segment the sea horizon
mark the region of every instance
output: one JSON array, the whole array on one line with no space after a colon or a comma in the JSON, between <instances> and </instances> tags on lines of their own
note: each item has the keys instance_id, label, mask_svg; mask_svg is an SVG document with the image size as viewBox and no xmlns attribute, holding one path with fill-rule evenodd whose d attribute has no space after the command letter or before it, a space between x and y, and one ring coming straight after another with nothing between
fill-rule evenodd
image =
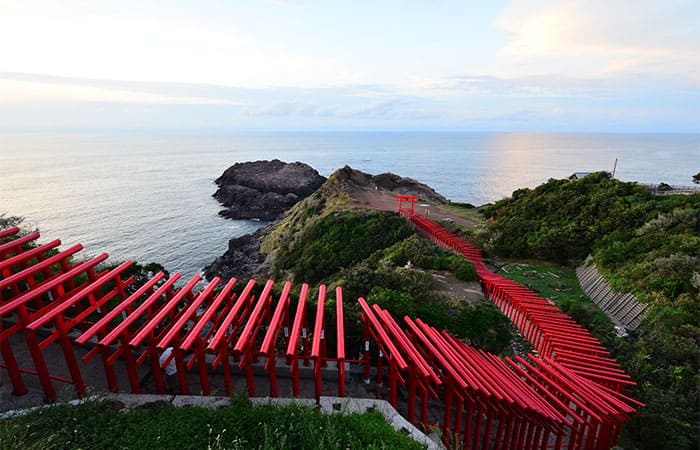
<instances>
[{"instance_id":1,"label":"sea horizon","mask_svg":"<svg viewBox=\"0 0 700 450\"><path fill-rule=\"evenodd\" d=\"M52 134L59 135L120 135L124 134L145 135L207 135L266 134L420 134L535 134L554 135L558 134L571 135L677 135L700 136L700 131L679 130L675 131L626 129L613 129L609 130L599 129L586 130L570 129L555 130L547 129L540 130L534 129L517 129L507 130L501 129L417 128L381 128L375 129L363 127L355 129L351 128L226 128L179 127L175 128L130 127L120 128L87 128L83 127L69 128L64 127L56 128L4 128L0 127L0 135Z\"/></svg>"},{"instance_id":2,"label":"sea horizon","mask_svg":"<svg viewBox=\"0 0 700 450\"><path fill-rule=\"evenodd\" d=\"M346 165L373 174L390 172L425 183L453 201L481 205L508 196L518 188L532 188L552 178L565 178L575 172L605 170L611 173L617 160L616 178L627 181L692 185L691 177L700 167L700 133L598 133L455 131L266 131L213 132L207 131L65 132L0 132L0 164L5 174L0 185L0 213L23 216L29 225L38 227L46 240L61 236L67 244L82 242L88 252L108 251L112 259L162 263L167 269L190 277L226 250L229 239L254 231L263 224L255 221L233 221L217 216L221 206L210 196L217 190L214 181L227 167L237 162L276 158L289 162L300 161L309 164L325 176Z\"/></svg>"}]
</instances>

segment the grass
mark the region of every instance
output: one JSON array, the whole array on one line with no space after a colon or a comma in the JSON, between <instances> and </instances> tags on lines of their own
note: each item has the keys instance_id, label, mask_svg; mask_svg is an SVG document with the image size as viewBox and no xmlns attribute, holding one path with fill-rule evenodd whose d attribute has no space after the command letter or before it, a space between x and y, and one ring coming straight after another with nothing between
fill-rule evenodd
<instances>
[{"instance_id":1,"label":"grass","mask_svg":"<svg viewBox=\"0 0 700 450\"><path fill-rule=\"evenodd\" d=\"M387 449L392 448L424 448L421 444L394 430L386 422L384 416L377 412L361 414L325 415L314 409L297 405L285 406L269 405L254 407L245 399L232 399L232 407L223 409L191 407L177 408L166 404L147 409L118 411L114 403L103 401L89 401L79 406L59 405L37 411L25 416L0 422L0 446L4 449L80 448L85 449L121 448L136 449L251 449L304 449L349 448Z\"/></svg>"},{"instance_id":2,"label":"grass","mask_svg":"<svg viewBox=\"0 0 700 450\"><path fill-rule=\"evenodd\" d=\"M501 275L518 282L526 286L543 297L551 300L556 303L560 303L563 300L588 300L580 287L574 270L568 268L538 263L512 262L501 267L498 272Z\"/></svg>"},{"instance_id":3,"label":"grass","mask_svg":"<svg viewBox=\"0 0 700 450\"><path fill-rule=\"evenodd\" d=\"M597 338L605 345L610 345L615 338L615 330L613 324L603 311L598 308L583 292L580 287L574 270L565 267L554 265L547 265L535 262L511 262L501 267L497 272L501 275L525 285L542 297L551 300L565 313L572 317L575 321L589 330L593 336Z\"/></svg>"},{"instance_id":4,"label":"grass","mask_svg":"<svg viewBox=\"0 0 700 450\"><path fill-rule=\"evenodd\" d=\"M462 206L458 204L450 203L452 204L440 205L436 205L439 209L464 219L472 222L477 225L481 225L485 224L485 220L476 208L469 208Z\"/></svg>"}]
</instances>

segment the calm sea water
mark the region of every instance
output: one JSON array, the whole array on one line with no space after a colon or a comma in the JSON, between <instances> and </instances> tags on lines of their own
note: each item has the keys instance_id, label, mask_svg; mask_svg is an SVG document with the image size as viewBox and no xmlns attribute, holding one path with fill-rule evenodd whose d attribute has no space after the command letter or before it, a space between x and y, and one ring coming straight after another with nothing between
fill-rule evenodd
<instances>
[{"instance_id":1,"label":"calm sea water","mask_svg":"<svg viewBox=\"0 0 700 450\"><path fill-rule=\"evenodd\" d=\"M57 134L0 134L0 213L24 216L30 224L39 227L45 240L60 237L65 245L82 242L90 255L109 252L112 260L156 261L189 277L226 250L228 238L254 231L260 224L253 221L231 221L218 217L219 205L211 196L216 188L213 181L234 162L278 158L284 161L305 161L326 176L346 164L373 174L389 171L427 183L451 200L481 204L498 200L520 187L533 187L550 179L566 177L575 171L611 170L618 157L617 178L629 181L690 185L692 176L700 170L700 135L491 133L246 133L230 135L119 134L115 135Z\"/></svg>"}]
</instances>

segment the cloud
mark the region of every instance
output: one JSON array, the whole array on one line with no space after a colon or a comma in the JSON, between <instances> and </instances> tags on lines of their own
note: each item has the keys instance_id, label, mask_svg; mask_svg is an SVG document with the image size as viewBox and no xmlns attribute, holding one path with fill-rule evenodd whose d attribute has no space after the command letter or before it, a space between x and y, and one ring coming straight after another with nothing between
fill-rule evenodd
<instances>
[{"instance_id":1,"label":"cloud","mask_svg":"<svg viewBox=\"0 0 700 450\"><path fill-rule=\"evenodd\" d=\"M625 74L619 73L602 76L579 76L555 74L538 74L522 76L503 77L478 74L461 74L425 82L421 88L427 92L445 98L453 97L468 98L487 97L493 99L517 99L521 98L538 99L557 99L561 101L568 101L573 99L616 98L627 95L638 95L649 98L662 95L676 95L680 93L698 96L698 88L691 82L678 76L660 76L656 74L634 72Z\"/></svg>"},{"instance_id":2,"label":"cloud","mask_svg":"<svg viewBox=\"0 0 700 450\"><path fill-rule=\"evenodd\" d=\"M552 97L573 97L589 95L605 95L614 91L618 86L618 81L609 79L581 78L556 75L537 75L508 78L492 76L464 74L445 78L433 82L426 86L429 89L443 90L468 95L480 95L518 97L535 97L539 98Z\"/></svg>"},{"instance_id":3,"label":"cloud","mask_svg":"<svg viewBox=\"0 0 700 450\"><path fill-rule=\"evenodd\" d=\"M31 123L29 111L34 110L37 127L43 123L80 125L81 119L91 125L100 121L98 115L104 115L104 122L118 125L120 110L124 117L122 123L131 124L138 113L145 123L168 123L168 117L155 120L156 111L162 114L172 114L172 124L182 124L187 114L197 114L196 122L208 114L212 123L279 123L279 119L301 120L311 123L322 123L329 121L412 120L437 116L426 101L402 95L391 88L374 85L345 86L334 88L244 88L193 83L141 82L66 77L7 72L0 72L0 113L5 116L4 127L10 127L14 124L24 127ZM66 114L59 114L59 110L66 110Z\"/></svg>"},{"instance_id":4,"label":"cloud","mask_svg":"<svg viewBox=\"0 0 700 450\"><path fill-rule=\"evenodd\" d=\"M395 117L400 111L401 107L405 105L405 101L397 99L367 103L363 104L358 107L345 111L342 115L346 117L382 118L388 118Z\"/></svg>"},{"instance_id":5,"label":"cloud","mask_svg":"<svg viewBox=\"0 0 700 450\"><path fill-rule=\"evenodd\" d=\"M158 104L203 105L220 105L239 106L242 104L228 96L208 95L200 89L192 89L185 85L97 80L5 72L0 72L0 100L6 104L34 102L74 102Z\"/></svg>"},{"instance_id":6,"label":"cloud","mask_svg":"<svg viewBox=\"0 0 700 450\"><path fill-rule=\"evenodd\" d=\"M324 109L313 103L301 101L281 101L266 105L259 108L247 109L244 112L249 115L272 116L281 116L279 117L291 116L304 117L302 116L315 117L326 117L334 115L332 110Z\"/></svg>"},{"instance_id":7,"label":"cloud","mask_svg":"<svg viewBox=\"0 0 700 450\"><path fill-rule=\"evenodd\" d=\"M700 4L696 1L659 2L650 0L566 0L555 2L544 0L513 0L494 21L494 27L507 36L508 42L499 52L502 69L516 69L520 73L554 73L570 75L605 76L612 74L641 72L679 75L696 73L700 68Z\"/></svg>"},{"instance_id":8,"label":"cloud","mask_svg":"<svg viewBox=\"0 0 700 450\"><path fill-rule=\"evenodd\" d=\"M289 101L275 102L258 108L246 109L245 114L252 116L275 116L279 117L351 119L374 120L409 120L435 118L439 116L438 112L431 111L429 106L424 108L407 98L394 98L386 100L367 102L363 101L364 96L351 94L348 98L352 100L350 106L340 98L336 98L331 102L331 106L323 106L315 103L300 101ZM358 98L361 102L357 103Z\"/></svg>"},{"instance_id":9,"label":"cloud","mask_svg":"<svg viewBox=\"0 0 700 450\"><path fill-rule=\"evenodd\" d=\"M662 83L651 75L615 76L596 78L555 75L537 75L511 78L467 73L426 82L410 90L382 85L350 85L332 88L277 88L251 89L207 84L118 81L0 72L0 126L5 130L53 128L133 128L314 129L397 129L548 130L582 130L609 129L620 124L620 131L653 130L662 125L664 130L698 131L700 92L691 87L681 91L673 82Z\"/></svg>"},{"instance_id":10,"label":"cloud","mask_svg":"<svg viewBox=\"0 0 700 450\"><path fill-rule=\"evenodd\" d=\"M554 108L528 109L520 109L504 113L500 113L489 115L481 115L470 118L477 122L488 122L500 124L512 124L521 125L534 124L539 127L542 123L562 122L570 118L571 115L556 107Z\"/></svg>"}]
</instances>

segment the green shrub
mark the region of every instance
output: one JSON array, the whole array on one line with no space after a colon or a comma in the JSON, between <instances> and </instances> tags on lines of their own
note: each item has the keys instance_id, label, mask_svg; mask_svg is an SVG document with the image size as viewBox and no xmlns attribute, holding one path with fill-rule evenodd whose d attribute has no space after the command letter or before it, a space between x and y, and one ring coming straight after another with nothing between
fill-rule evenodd
<instances>
[{"instance_id":1,"label":"green shrub","mask_svg":"<svg viewBox=\"0 0 700 450\"><path fill-rule=\"evenodd\" d=\"M18 226L21 229L17 235L0 239L0 244L13 240L38 230L28 228L24 223L24 217L18 216L9 216L5 213L0 213L0 231ZM34 241L24 245L25 250L35 247Z\"/></svg>"},{"instance_id":2,"label":"green shrub","mask_svg":"<svg viewBox=\"0 0 700 450\"><path fill-rule=\"evenodd\" d=\"M413 317L415 316L415 306L414 299L408 294L378 286L374 286L371 290L367 298L368 304L377 304L382 308L388 310L392 315L397 320L406 315Z\"/></svg>"},{"instance_id":3,"label":"green shrub","mask_svg":"<svg viewBox=\"0 0 700 450\"><path fill-rule=\"evenodd\" d=\"M472 345L492 353L500 354L507 350L513 338L511 321L499 311L496 306L490 303L479 303L472 307L463 307L459 312L452 327L452 331L461 338L466 340Z\"/></svg>"},{"instance_id":4,"label":"green shrub","mask_svg":"<svg viewBox=\"0 0 700 450\"><path fill-rule=\"evenodd\" d=\"M654 209L652 197L643 187L611 179L608 174L600 172L576 181L562 180L552 180L532 190L522 189L514 192L512 197L481 209L482 214L495 220L490 229L490 245L492 249L505 256L543 259L563 263L584 258L599 239L617 229L632 229L641 225L650 211Z\"/></svg>"},{"instance_id":5,"label":"green shrub","mask_svg":"<svg viewBox=\"0 0 700 450\"><path fill-rule=\"evenodd\" d=\"M459 280L466 281L477 281L476 271L473 265L468 261L462 257L443 249L419 235L413 235L406 239L393 245L384 251L384 258L397 266L402 266L409 261L417 268L428 270L447 270L452 271Z\"/></svg>"},{"instance_id":6,"label":"green shrub","mask_svg":"<svg viewBox=\"0 0 700 450\"><path fill-rule=\"evenodd\" d=\"M453 312L448 303L444 301L435 301L437 302L425 303L416 306L416 317L419 318L426 323L439 330L451 330L453 327Z\"/></svg>"},{"instance_id":7,"label":"green shrub","mask_svg":"<svg viewBox=\"0 0 700 450\"><path fill-rule=\"evenodd\" d=\"M335 213L321 218L305 227L301 236L291 248L281 248L275 263L274 271L278 274L282 271L291 270L295 280L316 283L344 268L348 268L362 261L376 251L383 249L408 236L414 232L404 219L394 214L381 212L348 211Z\"/></svg>"},{"instance_id":8,"label":"green shrub","mask_svg":"<svg viewBox=\"0 0 700 450\"><path fill-rule=\"evenodd\" d=\"M561 309L587 328L606 345L638 384L634 396L647 404L628 426L628 446L645 449L662 448L700 448L700 382L699 367L700 328L698 324L699 286L695 280L700 278L700 195L652 196L641 186L612 179L606 174L600 172L577 181L552 180L536 188L516 190L511 197L480 209L487 217L493 219L488 231L488 250L504 256L540 259L566 264L574 263L592 253L599 270L615 290L635 293L639 300L652 303L648 315L637 330L625 339L615 339L612 326L605 316L589 302L570 297L559 300Z\"/></svg>"},{"instance_id":9,"label":"green shrub","mask_svg":"<svg viewBox=\"0 0 700 450\"><path fill-rule=\"evenodd\" d=\"M384 258L396 266L404 266L409 260L415 267L427 270L448 270L450 264L451 258L457 258L453 254L443 249L419 235L415 234L397 243L384 250Z\"/></svg>"},{"instance_id":10,"label":"green shrub","mask_svg":"<svg viewBox=\"0 0 700 450\"><path fill-rule=\"evenodd\" d=\"M456 259L451 262L451 268L454 273L456 278L462 281L468 282L471 281L476 281L478 277L474 265L470 262L462 258L457 257Z\"/></svg>"},{"instance_id":11,"label":"green shrub","mask_svg":"<svg viewBox=\"0 0 700 450\"><path fill-rule=\"evenodd\" d=\"M364 263L340 273L335 283L342 286L345 297L353 300L359 297L367 298L373 288L379 287L407 294L412 297L422 302L433 298L434 280L430 274L421 271L399 268L390 268L382 267L376 268Z\"/></svg>"}]
</instances>

